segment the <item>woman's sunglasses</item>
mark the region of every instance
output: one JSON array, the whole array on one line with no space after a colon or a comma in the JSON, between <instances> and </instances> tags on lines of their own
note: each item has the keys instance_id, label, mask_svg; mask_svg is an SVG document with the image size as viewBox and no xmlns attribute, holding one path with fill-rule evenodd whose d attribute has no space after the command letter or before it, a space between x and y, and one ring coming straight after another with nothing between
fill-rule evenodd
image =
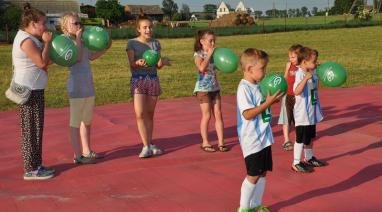
<instances>
[{"instance_id":1,"label":"woman's sunglasses","mask_svg":"<svg viewBox=\"0 0 382 212\"><path fill-rule=\"evenodd\" d=\"M81 25L81 22L75 22L71 24L77 25L75 26Z\"/></svg>"}]
</instances>

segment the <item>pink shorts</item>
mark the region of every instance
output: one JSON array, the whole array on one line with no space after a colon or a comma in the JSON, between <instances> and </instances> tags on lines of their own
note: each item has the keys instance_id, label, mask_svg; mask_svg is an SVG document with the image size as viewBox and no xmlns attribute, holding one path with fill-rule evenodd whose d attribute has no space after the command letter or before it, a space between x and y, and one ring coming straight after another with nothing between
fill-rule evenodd
<instances>
[{"instance_id":1,"label":"pink shorts","mask_svg":"<svg viewBox=\"0 0 382 212\"><path fill-rule=\"evenodd\" d=\"M142 94L150 96L159 96L161 93L161 89L159 79L156 75L140 74L133 74L133 75L130 82L130 90L131 96L134 96L134 94Z\"/></svg>"}]
</instances>

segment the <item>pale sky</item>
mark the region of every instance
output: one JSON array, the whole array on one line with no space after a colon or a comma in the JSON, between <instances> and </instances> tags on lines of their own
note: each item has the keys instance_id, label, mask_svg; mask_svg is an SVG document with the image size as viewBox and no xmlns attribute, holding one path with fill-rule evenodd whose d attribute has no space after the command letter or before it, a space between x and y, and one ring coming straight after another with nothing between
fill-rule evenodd
<instances>
[{"instance_id":1,"label":"pale sky","mask_svg":"<svg viewBox=\"0 0 382 212\"><path fill-rule=\"evenodd\" d=\"M328 6L332 7L334 3L334 0L244 0L245 7L252 7L256 10L263 10L263 11L274 8L272 5L274 1L276 9L285 9L287 2L288 8L300 8L305 5L310 10L315 6L322 9ZM220 4L221 0L174 0L175 4L176 2L180 10L182 4L186 4L190 7L191 11L203 11L203 4ZM162 0L119 0L120 4L124 5L127 4L139 5L156 4L162 6ZM239 1L240 0L226 0L225 3L230 4L232 8L236 7ZM78 2L94 5L97 0L81 0Z\"/></svg>"}]
</instances>

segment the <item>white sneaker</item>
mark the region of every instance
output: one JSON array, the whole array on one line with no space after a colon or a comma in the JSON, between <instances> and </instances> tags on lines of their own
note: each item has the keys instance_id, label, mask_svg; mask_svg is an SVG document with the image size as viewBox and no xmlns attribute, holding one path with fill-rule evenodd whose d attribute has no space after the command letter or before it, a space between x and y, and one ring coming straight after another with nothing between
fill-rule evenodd
<instances>
[{"instance_id":1,"label":"white sneaker","mask_svg":"<svg viewBox=\"0 0 382 212\"><path fill-rule=\"evenodd\" d=\"M150 144L150 150L151 150L153 155L158 156L156 155L161 155L163 153L161 149L160 149L156 146L152 144Z\"/></svg>"},{"instance_id":2,"label":"white sneaker","mask_svg":"<svg viewBox=\"0 0 382 212\"><path fill-rule=\"evenodd\" d=\"M142 149L141 153L139 155L140 158L147 158L152 156L152 152L148 146L144 146Z\"/></svg>"}]
</instances>

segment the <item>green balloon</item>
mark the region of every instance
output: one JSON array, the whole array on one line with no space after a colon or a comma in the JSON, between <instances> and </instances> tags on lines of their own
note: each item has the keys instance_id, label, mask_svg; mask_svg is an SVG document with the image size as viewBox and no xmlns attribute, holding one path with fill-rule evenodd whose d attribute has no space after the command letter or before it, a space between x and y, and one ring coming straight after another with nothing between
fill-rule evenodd
<instances>
[{"instance_id":1,"label":"green balloon","mask_svg":"<svg viewBox=\"0 0 382 212\"><path fill-rule=\"evenodd\" d=\"M347 73L343 66L337 63L333 62L328 62L321 64L317 69L317 73L320 80L325 86L332 87L338 87L345 83L347 78Z\"/></svg>"},{"instance_id":2,"label":"green balloon","mask_svg":"<svg viewBox=\"0 0 382 212\"><path fill-rule=\"evenodd\" d=\"M52 39L56 38L55 37L60 35L61 33L55 30L50 30L48 31L52 33Z\"/></svg>"},{"instance_id":3,"label":"green balloon","mask_svg":"<svg viewBox=\"0 0 382 212\"><path fill-rule=\"evenodd\" d=\"M108 33L104 28L96 26L92 26L90 27L86 27L83 32L81 37L84 44L87 48L93 51L99 51L103 50L108 47L110 40L109 34Z\"/></svg>"},{"instance_id":4,"label":"green balloon","mask_svg":"<svg viewBox=\"0 0 382 212\"><path fill-rule=\"evenodd\" d=\"M230 73L236 71L237 68L239 63L239 58L231 49L225 48L216 48L214 51L213 56L213 60L214 64L218 69L219 70L225 73Z\"/></svg>"},{"instance_id":5,"label":"green balloon","mask_svg":"<svg viewBox=\"0 0 382 212\"><path fill-rule=\"evenodd\" d=\"M273 74L269 74L262 79L260 83L260 88L263 95L265 98L267 95L268 90L271 96L275 94L278 90L281 90L281 92L286 93L288 87L287 82L284 77L278 74L272 73Z\"/></svg>"},{"instance_id":6,"label":"green balloon","mask_svg":"<svg viewBox=\"0 0 382 212\"><path fill-rule=\"evenodd\" d=\"M160 57L157 51L153 50L149 49L151 50L146 50L143 54L143 56L142 56L148 66L156 66L160 59Z\"/></svg>"},{"instance_id":7,"label":"green balloon","mask_svg":"<svg viewBox=\"0 0 382 212\"><path fill-rule=\"evenodd\" d=\"M78 50L74 42L69 38L63 35L59 35L54 37L54 38L50 44L49 48L49 56L52 61L59 65L64 66L70 66L76 63L77 61Z\"/></svg>"}]
</instances>

